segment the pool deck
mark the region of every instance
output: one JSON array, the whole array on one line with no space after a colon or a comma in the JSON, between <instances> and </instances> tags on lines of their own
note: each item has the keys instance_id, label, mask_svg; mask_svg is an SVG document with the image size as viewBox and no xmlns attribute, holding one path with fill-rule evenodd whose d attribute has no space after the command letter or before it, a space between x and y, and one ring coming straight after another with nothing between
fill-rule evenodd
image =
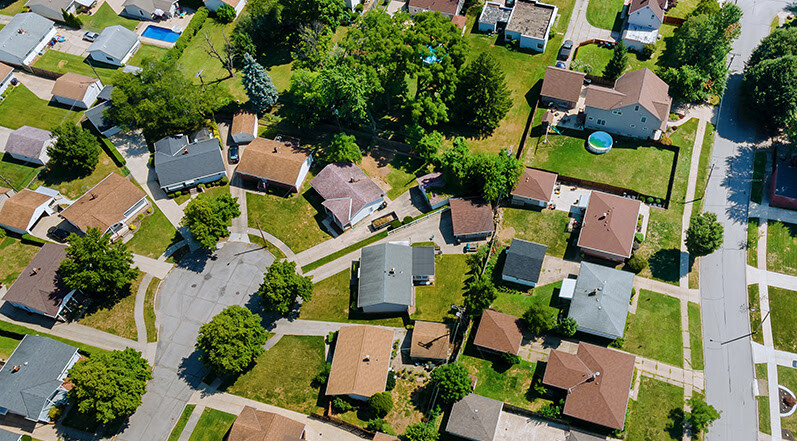
<instances>
[{"instance_id":1,"label":"pool deck","mask_svg":"<svg viewBox=\"0 0 797 441\"><path fill-rule=\"evenodd\" d=\"M165 48L172 48L175 44L175 42L170 42L142 36L145 30L151 25L167 29L171 29L176 26L184 30L188 25L195 12L195 10L188 8L183 8L183 11L186 13L184 17L175 16L166 20L149 22L147 21L142 21L140 25L136 28L136 32L139 36L142 43Z\"/></svg>"}]
</instances>

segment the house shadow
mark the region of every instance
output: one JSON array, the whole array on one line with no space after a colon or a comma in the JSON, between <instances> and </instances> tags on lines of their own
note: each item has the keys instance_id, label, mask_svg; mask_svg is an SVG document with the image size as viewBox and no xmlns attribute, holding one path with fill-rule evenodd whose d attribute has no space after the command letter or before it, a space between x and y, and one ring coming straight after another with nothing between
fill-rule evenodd
<instances>
[{"instance_id":1,"label":"house shadow","mask_svg":"<svg viewBox=\"0 0 797 441\"><path fill-rule=\"evenodd\" d=\"M1 314L15 321L27 323L40 326L48 329L52 329L56 322L54 319L42 315L24 311L11 305L10 303L4 302L0 308L0 314Z\"/></svg>"}]
</instances>

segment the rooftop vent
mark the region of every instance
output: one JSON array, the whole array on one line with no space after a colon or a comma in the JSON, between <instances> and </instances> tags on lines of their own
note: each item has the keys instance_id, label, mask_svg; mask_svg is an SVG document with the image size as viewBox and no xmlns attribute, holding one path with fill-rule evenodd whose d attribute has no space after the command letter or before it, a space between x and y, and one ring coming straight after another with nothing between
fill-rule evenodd
<instances>
[{"instance_id":1,"label":"rooftop vent","mask_svg":"<svg viewBox=\"0 0 797 441\"><path fill-rule=\"evenodd\" d=\"M35 267L32 270L32 275L34 275L38 274L38 273L40 269L41 268Z\"/></svg>"}]
</instances>

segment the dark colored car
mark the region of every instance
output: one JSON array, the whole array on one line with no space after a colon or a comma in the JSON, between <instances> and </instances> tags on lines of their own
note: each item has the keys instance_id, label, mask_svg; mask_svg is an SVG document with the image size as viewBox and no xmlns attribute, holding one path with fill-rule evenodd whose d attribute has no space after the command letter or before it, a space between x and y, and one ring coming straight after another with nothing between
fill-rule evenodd
<instances>
[{"instance_id":1,"label":"dark colored car","mask_svg":"<svg viewBox=\"0 0 797 441\"><path fill-rule=\"evenodd\" d=\"M566 64L562 61L557 61L555 64L556 67L559 68L565 69L567 68Z\"/></svg>"},{"instance_id":2,"label":"dark colored car","mask_svg":"<svg viewBox=\"0 0 797 441\"><path fill-rule=\"evenodd\" d=\"M235 164L239 162L239 150L238 146L232 145L234 146L230 146L228 150L229 158L230 163Z\"/></svg>"},{"instance_id":3,"label":"dark colored car","mask_svg":"<svg viewBox=\"0 0 797 441\"><path fill-rule=\"evenodd\" d=\"M565 41L560 50L558 55L558 59L561 60L567 60L570 56L573 46L573 42L570 40L566 40L568 41Z\"/></svg>"},{"instance_id":4,"label":"dark colored car","mask_svg":"<svg viewBox=\"0 0 797 441\"><path fill-rule=\"evenodd\" d=\"M60 242L65 242L68 237L71 234L65 230L55 227L50 227L48 230L48 236Z\"/></svg>"}]
</instances>

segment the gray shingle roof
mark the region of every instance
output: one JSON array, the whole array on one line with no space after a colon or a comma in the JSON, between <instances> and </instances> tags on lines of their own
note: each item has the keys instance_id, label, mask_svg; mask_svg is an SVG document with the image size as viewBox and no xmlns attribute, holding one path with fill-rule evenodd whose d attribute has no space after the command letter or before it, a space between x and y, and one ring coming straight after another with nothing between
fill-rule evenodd
<instances>
[{"instance_id":1,"label":"gray shingle roof","mask_svg":"<svg viewBox=\"0 0 797 441\"><path fill-rule=\"evenodd\" d=\"M115 126L116 124L105 116L105 111L112 107L111 101L106 101L88 109L84 113L89 122L101 133Z\"/></svg>"},{"instance_id":2,"label":"gray shingle roof","mask_svg":"<svg viewBox=\"0 0 797 441\"><path fill-rule=\"evenodd\" d=\"M185 135L181 137L168 137L156 142L155 147L154 163L158 180L161 186L167 186L220 173L225 171L221 150L217 139L213 138L188 145L188 139Z\"/></svg>"},{"instance_id":3,"label":"gray shingle roof","mask_svg":"<svg viewBox=\"0 0 797 441\"><path fill-rule=\"evenodd\" d=\"M153 13L156 9L160 9L164 11L168 12L171 6L175 2L172 0L127 0L123 3L123 7L130 5L136 6L144 11L149 13Z\"/></svg>"},{"instance_id":4,"label":"gray shingle roof","mask_svg":"<svg viewBox=\"0 0 797 441\"><path fill-rule=\"evenodd\" d=\"M53 22L37 14L28 12L15 15L6 26L0 29L0 49L16 57L23 58L35 48L47 35L53 28Z\"/></svg>"},{"instance_id":5,"label":"gray shingle roof","mask_svg":"<svg viewBox=\"0 0 797 441\"><path fill-rule=\"evenodd\" d=\"M452 406L450 417L446 427L446 431L451 434L476 441L493 441L503 406L502 402L484 397L474 394L469 394Z\"/></svg>"},{"instance_id":6,"label":"gray shingle roof","mask_svg":"<svg viewBox=\"0 0 797 441\"><path fill-rule=\"evenodd\" d=\"M22 435L13 433L2 429L0 429L0 441L18 441L20 440Z\"/></svg>"},{"instance_id":7,"label":"gray shingle roof","mask_svg":"<svg viewBox=\"0 0 797 441\"><path fill-rule=\"evenodd\" d=\"M49 338L33 335L26 335L17 347L0 372L0 406L15 414L22 415L31 420L38 420L41 412L49 399L64 382L59 378L77 353L77 348L68 345ZM19 366L19 371L13 372L14 366Z\"/></svg>"},{"instance_id":8,"label":"gray shingle roof","mask_svg":"<svg viewBox=\"0 0 797 441\"><path fill-rule=\"evenodd\" d=\"M89 52L95 51L99 51L113 57L121 60L134 46L138 41L138 35L134 32L120 25L114 25L108 27L103 30L98 38L92 43L88 49Z\"/></svg>"},{"instance_id":9,"label":"gray shingle roof","mask_svg":"<svg viewBox=\"0 0 797 441\"><path fill-rule=\"evenodd\" d=\"M44 130L28 126L22 126L9 134L5 149L6 152L21 155L32 158L38 158L42 152L45 146L52 136L49 131Z\"/></svg>"},{"instance_id":10,"label":"gray shingle roof","mask_svg":"<svg viewBox=\"0 0 797 441\"><path fill-rule=\"evenodd\" d=\"M111 94L115 86L111 85L105 85L101 91L97 98L100 100L106 101L110 101L111 99Z\"/></svg>"},{"instance_id":11,"label":"gray shingle roof","mask_svg":"<svg viewBox=\"0 0 797 441\"><path fill-rule=\"evenodd\" d=\"M412 248L405 245L387 243L362 248L357 306L362 307L387 303L411 306L413 302L412 267Z\"/></svg>"},{"instance_id":12,"label":"gray shingle roof","mask_svg":"<svg viewBox=\"0 0 797 441\"><path fill-rule=\"evenodd\" d=\"M631 273L592 263L582 262L576 284L568 315L576 320L580 331L617 338L622 337L624 333L629 304L635 276Z\"/></svg>"},{"instance_id":13,"label":"gray shingle roof","mask_svg":"<svg viewBox=\"0 0 797 441\"><path fill-rule=\"evenodd\" d=\"M422 247L412 247L412 272L413 276L435 276L435 251L434 247L428 246L424 246Z\"/></svg>"},{"instance_id":14,"label":"gray shingle roof","mask_svg":"<svg viewBox=\"0 0 797 441\"><path fill-rule=\"evenodd\" d=\"M536 283L539 277L547 247L547 246L528 241L517 239L513 239L507 253L502 275L511 277L522 280Z\"/></svg>"},{"instance_id":15,"label":"gray shingle roof","mask_svg":"<svg viewBox=\"0 0 797 441\"><path fill-rule=\"evenodd\" d=\"M568 434L567 441L606 441L606 437L600 437L595 435L580 431L576 430L570 430L572 431Z\"/></svg>"}]
</instances>

